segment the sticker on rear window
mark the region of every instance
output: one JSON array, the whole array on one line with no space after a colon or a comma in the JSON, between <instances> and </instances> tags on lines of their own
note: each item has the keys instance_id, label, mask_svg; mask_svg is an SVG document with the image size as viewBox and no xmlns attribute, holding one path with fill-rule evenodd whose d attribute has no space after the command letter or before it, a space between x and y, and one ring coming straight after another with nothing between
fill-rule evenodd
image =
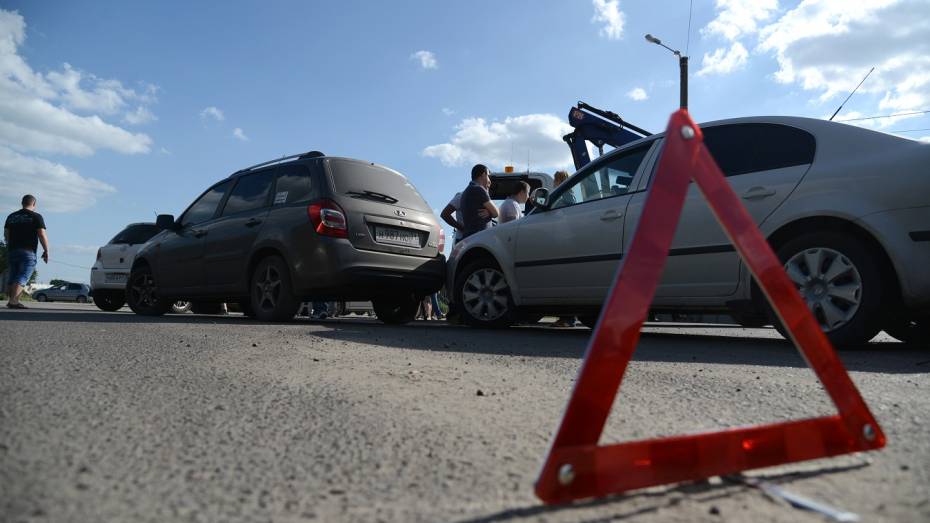
<instances>
[{"instance_id":1,"label":"sticker on rear window","mask_svg":"<svg viewBox=\"0 0 930 523\"><path fill-rule=\"evenodd\" d=\"M274 200L274 205L286 203L288 194L288 191L284 191L280 192L276 192Z\"/></svg>"}]
</instances>

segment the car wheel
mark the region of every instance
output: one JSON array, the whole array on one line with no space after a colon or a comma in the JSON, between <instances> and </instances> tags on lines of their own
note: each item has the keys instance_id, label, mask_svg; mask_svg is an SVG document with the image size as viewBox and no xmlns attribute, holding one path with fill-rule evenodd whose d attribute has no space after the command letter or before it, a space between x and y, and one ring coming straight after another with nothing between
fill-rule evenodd
<instances>
[{"instance_id":1,"label":"car wheel","mask_svg":"<svg viewBox=\"0 0 930 523\"><path fill-rule=\"evenodd\" d=\"M908 344L913 344L930 345L930 318L925 317L921 318L910 318L904 316L902 317L894 317L887 320L883 330L888 334L898 340Z\"/></svg>"},{"instance_id":2,"label":"car wheel","mask_svg":"<svg viewBox=\"0 0 930 523\"><path fill-rule=\"evenodd\" d=\"M261 260L255 268L251 281L251 307L257 319L264 321L288 321L293 319L300 305L299 301L293 293L289 270L283 259L278 256L270 256Z\"/></svg>"},{"instance_id":3,"label":"car wheel","mask_svg":"<svg viewBox=\"0 0 930 523\"><path fill-rule=\"evenodd\" d=\"M789 278L795 285L824 332L833 344L838 347L859 345L867 342L881 330L883 290L882 277L874 255L859 241L848 235L832 232L818 232L803 235L787 243L778 250L778 255L782 262ZM769 312L776 328L787 338L787 332L769 305Z\"/></svg>"},{"instance_id":4,"label":"car wheel","mask_svg":"<svg viewBox=\"0 0 930 523\"><path fill-rule=\"evenodd\" d=\"M113 290L96 290L93 295L93 301L98 308L104 311L116 311L123 307L125 303L125 294L123 291Z\"/></svg>"},{"instance_id":5,"label":"car wheel","mask_svg":"<svg viewBox=\"0 0 930 523\"><path fill-rule=\"evenodd\" d=\"M130 308L137 314L149 316L159 316L167 313L173 303L169 298L160 297L150 266L144 265L135 269L131 272L127 289L127 301Z\"/></svg>"},{"instance_id":6,"label":"car wheel","mask_svg":"<svg viewBox=\"0 0 930 523\"><path fill-rule=\"evenodd\" d=\"M48 301L47 296L44 294L37 294L35 297L36 301L40 302L44 302Z\"/></svg>"},{"instance_id":7,"label":"car wheel","mask_svg":"<svg viewBox=\"0 0 930 523\"><path fill-rule=\"evenodd\" d=\"M190 302L190 311L195 314L214 315L222 314L222 303L202 302Z\"/></svg>"},{"instance_id":8,"label":"car wheel","mask_svg":"<svg viewBox=\"0 0 930 523\"><path fill-rule=\"evenodd\" d=\"M187 301L176 301L172 303L171 312L175 314L183 314L191 310L192 303Z\"/></svg>"},{"instance_id":9,"label":"car wheel","mask_svg":"<svg viewBox=\"0 0 930 523\"><path fill-rule=\"evenodd\" d=\"M78 303L82 303L83 304L88 302L86 301L88 301L86 296L81 295L76 298L76 302Z\"/></svg>"},{"instance_id":10,"label":"car wheel","mask_svg":"<svg viewBox=\"0 0 930 523\"><path fill-rule=\"evenodd\" d=\"M455 296L458 310L466 324L477 327L492 328L502 328L512 325L515 320L515 309L507 280L499 267L493 260L485 258L476 261L468 265L456 278L456 291Z\"/></svg>"},{"instance_id":11,"label":"car wheel","mask_svg":"<svg viewBox=\"0 0 930 523\"><path fill-rule=\"evenodd\" d=\"M372 300L373 309L377 318L385 324L400 325L408 323L414 320L420 303L422 299L417 297L412 293L407 294L403 294L397 297L377 299Z\"/></svg>"}]
</instances>

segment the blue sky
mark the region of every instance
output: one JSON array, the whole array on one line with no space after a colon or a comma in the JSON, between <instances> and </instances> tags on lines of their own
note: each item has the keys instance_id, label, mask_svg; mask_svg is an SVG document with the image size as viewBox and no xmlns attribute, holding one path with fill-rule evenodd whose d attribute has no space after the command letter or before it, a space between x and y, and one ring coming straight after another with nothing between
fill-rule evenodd
<instances>
[{"instance_id":1,"label":"blue sky","mask_svg":"<svg viewBox=\"0 0 930 523\"><path fill-rule=\"evenodd\" d=\"M0 208L13 212L23 191L34 193L48 224L53 264L39 266L40 282L56 277L87 282L96 249L129 222L152 221L156 212L179 214L206 186L240 168L279 156L313 149L382 163L405 173L437 210L464 184L471 164L480 160L499 170L513 156L516 166L550 171L571 164L567 147L561 141L568 110L578 99L614 111L644 128L660 131L678 102L678 63L668 52L643 40L647 31L691 55L690 112L699 122L734 116L774 114L828 117L872 65L876 71L837 119L930 110L930 5L924 0L884 0L875 2L732 0L695 1L688 45L688 2L611 0L470 2L225 2L209 5L187 2L5 2L0 13ZM862 123L886 131L930 128L930 116L921 114ZM930 141L930 130L901 134Z\"/></svg>"}]
</instances>

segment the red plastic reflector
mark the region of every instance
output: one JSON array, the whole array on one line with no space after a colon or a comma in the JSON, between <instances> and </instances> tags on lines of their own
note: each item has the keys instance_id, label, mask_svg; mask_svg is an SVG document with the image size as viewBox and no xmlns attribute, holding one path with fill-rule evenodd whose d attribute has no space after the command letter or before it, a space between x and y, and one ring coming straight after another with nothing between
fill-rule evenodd
<instances>
[{"instance_id":1,"label":"red plastic reflector","mask_svg":"<svg viewBox=\"0 0 930 523\"><path fill-rule=\"evenodd\" d=\"M324 199L313 203L308 207L308 215L317 233L321 235L342 238L347 238L348 236L346 215L340 206L331 200Z\"/></svg>"},{"instance_id":2,"label":"red plastic reflector","mask_svg":"<svg viewBox=\"0 0 930 523\"><path fill-rule=\"evenodd\" d=\"M601 496L663 484L696 480L751 469L881 448L887 443L884 435L829 342L770 247L703 144L701 131L684 109L672 114L666 134L664 150L633 240L592 337L567 408L534 488L538 497L548 504ZM699 434L668 437L600 446L598 442L634 350L668 254L689 184L693 179L798 347L820 380L838 411L836 415Z\"/></svg>"}]
</instances>

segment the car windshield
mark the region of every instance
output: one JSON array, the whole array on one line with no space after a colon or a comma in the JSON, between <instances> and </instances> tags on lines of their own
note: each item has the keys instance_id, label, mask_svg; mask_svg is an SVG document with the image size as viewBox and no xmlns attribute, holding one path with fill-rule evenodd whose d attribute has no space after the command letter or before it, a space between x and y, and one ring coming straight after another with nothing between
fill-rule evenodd
<instances>
[{"instance_id":1,"label":"car windshield","mask_svg":"<svg viewBox=\"0 0 930 523\"><path fill-rule=\"evenodd\" d=\"M139 224L129 226L115 236L109 243L112 244L128 244L132 245L145 243L160 231L155 224Z\"/></svg>"}]
</instances>

